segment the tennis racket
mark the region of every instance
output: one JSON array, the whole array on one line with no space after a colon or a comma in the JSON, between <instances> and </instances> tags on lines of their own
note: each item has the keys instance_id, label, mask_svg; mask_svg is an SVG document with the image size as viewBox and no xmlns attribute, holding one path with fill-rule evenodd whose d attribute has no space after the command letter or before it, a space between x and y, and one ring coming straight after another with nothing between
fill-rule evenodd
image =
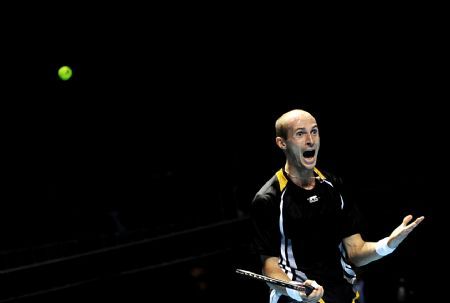
<instances>
[{"instance_id":1,"label":"tennis racket","mask_svg":"<svg viewBox=\"0 0 450 303\"><path fill-rule=\"evenodd\" d=\"M254 273L253 272L241 269L236 269L236 273L258 280L268 282L276 285L285 287L305 292L308 296L315 288L311 286L299 284L298 283L289 282L278 279L272 278L267 276Z\"/></svg>"}]
</instances>

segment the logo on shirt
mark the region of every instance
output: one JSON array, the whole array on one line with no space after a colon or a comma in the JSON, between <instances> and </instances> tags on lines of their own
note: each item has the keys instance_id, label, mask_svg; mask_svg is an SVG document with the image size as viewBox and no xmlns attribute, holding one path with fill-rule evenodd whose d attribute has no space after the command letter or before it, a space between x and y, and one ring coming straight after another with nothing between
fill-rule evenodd
<instances>
[{"instance_id":1,"label":"logo on shirt","mask_svg":"<svg viewBox=\"0 0 450 303\"><path fill-rule=\"evenodd\" d=\"M319 199L320 198L316 195L312 196L308 198L307 199L309 203L314 203L318 201Z\"/></svg>"}]
</instances>

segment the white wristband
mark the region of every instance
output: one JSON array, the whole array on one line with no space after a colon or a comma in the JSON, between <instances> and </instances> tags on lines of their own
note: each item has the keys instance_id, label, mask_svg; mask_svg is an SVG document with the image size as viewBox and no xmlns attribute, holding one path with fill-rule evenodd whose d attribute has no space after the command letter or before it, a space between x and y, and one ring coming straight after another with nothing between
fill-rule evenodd
<instances>
[{"instance_id":1,"label":"white wristband","mask_svg":"<svg viewBox=\"0 0 450 303\"><path fill-rule=\"evenodd\" d=\"M295 300L300 302L303 301L298 290L293 289L289 288L286 288L286 291L289 296L290 297Z\"/></svg>"},{"instance_id":2,"label":"white wristband","mask_svg":"<svg viewBox=\"0 0 450 303\"><path fill-rule=\"evenodd\" d=\"M385 256L391 253L396 249L394 248L390 248L387 243L389 239L389 237L387 237L380 240L376 243L375 249L377 254L383 256Z\"/></svg>"},{"instance_id":3,"label":"white wristband","mask_svg":"<svg viewBox=\"0 0 450 303\"><path fill-rule=\"evenodd\" d=\"M318 289L320 286L314 279L311 283L311 285L314 289Z\"/></svg>"}]
</instances>

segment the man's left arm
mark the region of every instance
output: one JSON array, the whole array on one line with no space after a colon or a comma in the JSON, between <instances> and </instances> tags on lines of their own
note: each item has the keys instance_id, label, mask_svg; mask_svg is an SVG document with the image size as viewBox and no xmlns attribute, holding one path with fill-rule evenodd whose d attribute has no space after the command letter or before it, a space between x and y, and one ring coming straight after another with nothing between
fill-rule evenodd
<instances>
[{"instance_id":1,"label":"man's left arm","mask_svg":"<svg viewBox=\"0 0 450 303\"><path fill-rule=\"evenodd\" d=\"M377 242L368 242L364 241L359 233L345 238L343 240L349 261L356 266L362 266L379 259L393 252L398 246L412 231L415 228L424 220L423 215L412 222L413 216L411 215L407 215L399 226L393 230L389 236L382 239Z\"/></svg>"}]
</instances>

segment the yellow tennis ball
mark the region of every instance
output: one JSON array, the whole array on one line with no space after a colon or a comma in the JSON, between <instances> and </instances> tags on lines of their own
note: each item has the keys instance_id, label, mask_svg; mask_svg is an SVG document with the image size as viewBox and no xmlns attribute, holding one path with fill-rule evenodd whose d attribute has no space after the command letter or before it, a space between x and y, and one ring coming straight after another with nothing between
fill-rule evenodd
<instances>
[{"instance_id":1,"label":"yellow tennis ball","mask_svg":"<svg viewBox=\"0 0 450 303\"><path fill-rule=\"evenodd\" d=\"M59 68L58 73L59 78L64 81L69 80L72 76L73 73L71 68L68 66L63 66Z\"/></svg>"}]
</instances>

